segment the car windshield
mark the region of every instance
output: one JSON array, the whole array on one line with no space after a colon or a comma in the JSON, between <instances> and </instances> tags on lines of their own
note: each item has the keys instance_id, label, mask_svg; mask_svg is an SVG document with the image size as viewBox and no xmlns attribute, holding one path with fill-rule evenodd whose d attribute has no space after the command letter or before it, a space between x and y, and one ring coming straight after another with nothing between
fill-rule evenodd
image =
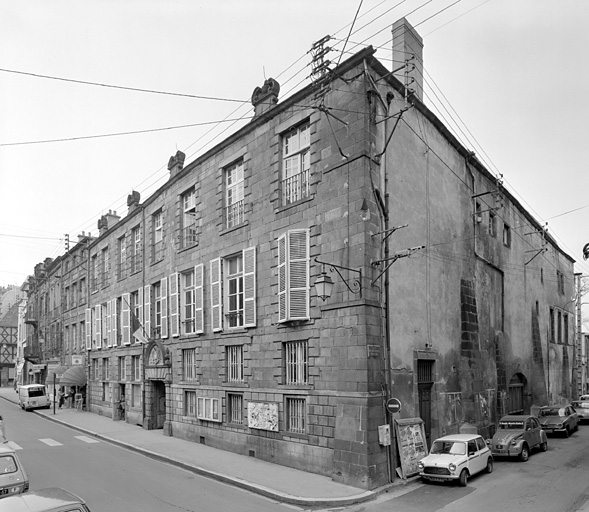
<instances>
[{"instance_id":1,"label":"car windshield","mask_svg":"<svg viewBox=\"0 0 589 512\"><path fill-rule=\"evenodd\" d=\"M10 455L0 456L0 474L14 473L17 470L14 458Z\"/></svg>"},{"instance_id":2,"label":"car windshield","mask_svg":"<svg viewBox=\"0 0 589 512\"><path fill-rule=\"evenodd\" d=\"M437 440L439 441L435 441L431 449L431 454L447 454L462 455L466 454L466 445L464 442L452 441L441 441Z\"/></svg>"},{"instance_id":3,"label":"car windshield","mask_svg":"<svg viewBox=\"0 0 589 512\"><path fill-rule=\"evenodd\" d=\"M540 416L557 416L564 417L565 415L565 408L551 407L549 408L541 409Z\"/></svg>"},{"instance_id":4,"label":"car windshield","mask_svg":"<svg viewBox=\"0 0 589 512\"><path fill-rule=\"evenodd\" d=\"M41 387L37 388L30 388L29 391L29 397L32 397L45 396L45 388Z\"/></svg>"},{"instance_id":5,"label":"car windshield","mask_svg":"<svg viewBox=\"0 0 589 512\"><path fill-rule=\"evenodd\" d=\"M501 421L499 424L499 429L502 430L523 430L524 426L524 425L523 421Z\"/></svg>"}]
</instances>

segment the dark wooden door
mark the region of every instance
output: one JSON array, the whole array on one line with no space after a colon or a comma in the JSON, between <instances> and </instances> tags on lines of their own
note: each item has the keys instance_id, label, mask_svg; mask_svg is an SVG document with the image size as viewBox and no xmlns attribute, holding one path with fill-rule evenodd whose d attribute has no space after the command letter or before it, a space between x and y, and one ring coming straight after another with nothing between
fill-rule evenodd
<instances>
[{"instance_id":1,"label":"dark wooden door","mask_svg":"<svg viewBox=\"0 0 589 512\"><path fill-rule=\"evenodd\" d=\"M432 409L431 404L431 396L432 384L418 384L419 412L420 417L424 422L424 428L428 450L431 446L431 413Z\"/></svg>"}]
</instances>

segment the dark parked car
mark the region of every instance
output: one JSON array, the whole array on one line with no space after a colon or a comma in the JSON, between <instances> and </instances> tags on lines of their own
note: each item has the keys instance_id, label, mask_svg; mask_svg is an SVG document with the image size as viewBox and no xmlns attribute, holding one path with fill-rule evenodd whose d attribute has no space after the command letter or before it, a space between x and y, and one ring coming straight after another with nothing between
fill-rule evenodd
<instances>
[{"instance_id":1,"label":"dark parked car","mask_svg":"<svg viewBox=\"0 0 589 512\"><path fill-rule=\"evenodd\" d=\"M499 422L497 431L489 442L493 456L513 457L517 457L522 461L527 461L531 450L537 448L544 452L548 449L547 436L536 417L531 415L506 415Z\"/></svg>"},{"instance_id":2,"label":"dark parked car","mask_svg":"<svg viewBox=\"0 0 589 512\"><path fill-rule=\"evenodd\" d=\"M570 434L578 429L578 424L579 420L578 415L572 405L568 404L569 405L548 406L542 407L539 412L539 420L544 431L548 434L561 433L568 437Z\"/></svg>"}]
</instances>

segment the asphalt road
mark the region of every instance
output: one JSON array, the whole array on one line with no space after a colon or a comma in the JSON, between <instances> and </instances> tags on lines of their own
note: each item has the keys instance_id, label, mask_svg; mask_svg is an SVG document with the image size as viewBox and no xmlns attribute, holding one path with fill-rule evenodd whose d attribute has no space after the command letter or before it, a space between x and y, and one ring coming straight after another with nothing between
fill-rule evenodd
<instances>
[{"instance_id":1,"label":"asphalt road","mask_svg":"<svg viewBox=\"0 0 589 512\"><path fill-rule=\"evenodd\" d=\"M0 401L0 413L4 417L9 445L18 450L18 454L30 477L31 489L56 486L64 488L84 498L93 512L181 512L204 511L211 512L244 511L269 512L292 511L294 507L283 505L262 497L151 459L125 449L85 435L79 432L20 409L15 405Z\"/></svg>"},{"instance_id":2,"label":"asphalt road","mask_svg":"<svg viewBox=\"0 0 589 512\"><path fill-rule=\"evenodd\" d=\"M548 437L548 452L533 452L528 462L511 461L502 459L495 461L493 474L482 473L470 479L465 488L450 484L420 484L394 490L392 494L385 494L375 501L347 508L349 512L442 512L542 512L546 511L575 512L588 505L589 485L589 425L582 425L570 438Z\"/></svg>"}]
</instances>

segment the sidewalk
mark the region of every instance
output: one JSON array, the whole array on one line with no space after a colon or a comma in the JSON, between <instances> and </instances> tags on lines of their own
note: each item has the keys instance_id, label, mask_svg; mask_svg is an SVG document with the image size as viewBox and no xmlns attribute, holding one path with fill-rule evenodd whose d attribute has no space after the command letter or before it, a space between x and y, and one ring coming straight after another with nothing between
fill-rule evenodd
<instances>
[{"instance_id":1,"label":"sidewalk","mask_svg":"<svg viewBox=\"0 0 589 512\"><path fill-rule=\"evenodd\" d=\"M51 409L37 409L34 412L50 420L67 425L77 430L143 454L155 459L170 463L201 475L289 504L312 507L325 507L346 506L371 500L381 493L404 486L409 482L399 479L393 484L371 491L367 491L335 482L324 476L313 474L230 452L213 448L197 443L163 435L162 430L146 430L141 427L88 412L79 412L73 409ZM0 388L0 398L17 404L19 398L13 388Z\"/></svg>"}]
</instances>

